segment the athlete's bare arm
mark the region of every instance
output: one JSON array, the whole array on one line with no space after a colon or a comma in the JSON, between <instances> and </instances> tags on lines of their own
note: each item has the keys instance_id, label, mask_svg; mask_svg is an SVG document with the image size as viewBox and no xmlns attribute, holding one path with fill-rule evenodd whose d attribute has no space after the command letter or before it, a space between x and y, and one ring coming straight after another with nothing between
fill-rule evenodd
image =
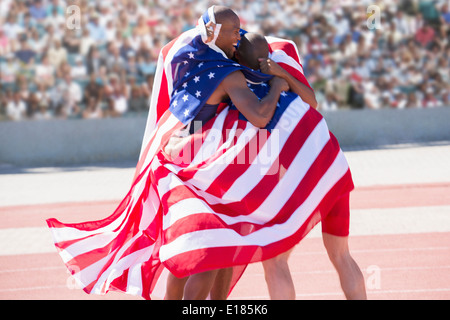
<instances>
[{"instance_id":1,"label":"athlete's bare arm","mask_svg":"<svg viewBox=\"0 0 450 320\"><path fill-rule=\"evenodd\" d=\"M263 129L271 119L275 111L281 91L289 91L288 83L283 79L275 76L270 82L270 91L263 99L259 100L257 96L248 88L245 77L241 71L235 71L226 77L211 96L206 103L209 104L217 104L229 98L230 98L239 111L245 116L247 120L255 126Z\"/></svg>"},{"instance_id":2,"label":"athlete's bare arm","mask_svg":"<svg viewBox=\"0 0 450 320\"><path fill-rule=\"evenodd\" d=\"M287 71L277 64L276 62L269 58L261 58L257 60L259 60L261 72L283 78L287 81L291 90L302 98L305 102L309 104L312 108L317 109L317 103L314 92L313 90L304 84L299 81Z\"/></svg>"}]
</instances>

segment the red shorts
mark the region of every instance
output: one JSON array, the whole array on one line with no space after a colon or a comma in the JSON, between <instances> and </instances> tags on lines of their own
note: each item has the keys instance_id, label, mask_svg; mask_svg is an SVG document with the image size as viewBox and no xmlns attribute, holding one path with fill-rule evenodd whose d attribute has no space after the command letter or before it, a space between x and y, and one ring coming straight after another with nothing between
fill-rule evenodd
<instances>
[{"instance_id":1,"label":"red shorts","mask_svg":"<svg viewBox=\"0 0 450 320\"><path fill-rule=\"evenodd\" d=\"M349 192L347 194L338 199L337 201L326 217L322 221L322 232L337 236L345 237L349 235L349 218L350 214L349 203Z\"/></svg>"}]
</instances>

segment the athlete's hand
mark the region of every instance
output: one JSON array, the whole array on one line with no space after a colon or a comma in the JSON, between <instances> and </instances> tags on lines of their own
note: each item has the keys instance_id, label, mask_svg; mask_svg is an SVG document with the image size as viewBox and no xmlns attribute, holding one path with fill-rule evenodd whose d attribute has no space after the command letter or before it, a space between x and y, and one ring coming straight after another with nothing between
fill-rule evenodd
<instances>
[{"instance_id":1,"label":"athlete's hand","mask_svg":"<svg viewBox=\"0 0 450 320\"><path fill-rule=\"evenodd\" d=\"M260 69L263 73L280 77L283 77L285 70L274 61L272 59L268 58L259 58L258 60L260 65Z\"/></svg>"},{"instance_id":2,"label":"athlete's hand","mask_svg":"<svg viewBox=\"0 0 450 320\"><path fill-rule=\"evenodd\" d=\"M274 87L281 91L279 92L285 91L289 91L290 88L288 82L284 79L276 76L270 80L270 86L273 87Z\"/></svg>"},{"instance_id":3,"label":"athlete's hand","mask_svg":"<svg viewBox=\"0 0 450 320\"><path fill-rule=\"evenodd\" d=\"M189 140L189 137L186 137L172 136L164 148L164 152L169 156L172 161L177 158L181 151Z\"/></svg>"}]
</instances>

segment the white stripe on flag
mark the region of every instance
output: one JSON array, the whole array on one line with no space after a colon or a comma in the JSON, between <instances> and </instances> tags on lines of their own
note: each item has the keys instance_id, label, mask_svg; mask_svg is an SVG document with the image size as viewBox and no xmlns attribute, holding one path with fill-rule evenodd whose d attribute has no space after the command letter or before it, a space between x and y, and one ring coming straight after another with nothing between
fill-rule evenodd
<instances>
[{"instance_id":1,"label":"white stripe on flag","mask_svg":"<svg viewBox=\"0 0 450 320\"><path fill-rule=\"evenodd\" d=\"M161 261L165 261L179 254L199 249L222 247L241 246L265 246L282 240L292 235L301 227L333 185L337 183L348 170L348 165L341 151L335 160L308 197L296 210L286 222L282 224L278 224L256 231L245 236L241 236L233 230L227 229L217 229L197 231L181 235L176 239L168 244L161 246L160 251L160 257Z\"/></svg>"},{"instance_id":2,"label":"white stripe on flag","mask_svg":"<svg viewBox=\"0 0 450 320\"><path fill-rule=\"evenodd\" d=\"M263 147L255 160L256 165L250 167L238 178L234 182L227 192L223 195L222 199L234 199L241 198L246 195L259 183L261 177L268 172L270 168L270 164L274 162L277 158L284 145L289 137L291 132L296 126L306 113L309 108L305 108L303 105L299 104L299 108L296 108L299 100L295 99L290 105L294 110L286 109L273 131L277 130L277 134L269 137L269 139ZM272 149L270 153L271 157L269 165L266 160L269 160L261 158L267 155L269 146ZM270 140L271 139L277 139L276 141Z\"/></svg>"}]
</instances>

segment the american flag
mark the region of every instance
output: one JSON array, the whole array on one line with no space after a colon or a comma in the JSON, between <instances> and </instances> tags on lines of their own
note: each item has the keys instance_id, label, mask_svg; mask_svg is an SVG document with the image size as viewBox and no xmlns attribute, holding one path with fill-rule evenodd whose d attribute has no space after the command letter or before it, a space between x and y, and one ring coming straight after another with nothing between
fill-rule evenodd
<instances>
[{"instance_id":1,"label":"american flag","mask_svg":"<svg viewBox=\"0 0 450 320\"><path fill-rule=\"evenodd\" d=\"M80 287L88 293L104 294L111 290L142 296L146 299L164 297L166 278L169 272L181 277L217 268L233 267L232 289L248 264L271 258L293 247L323 218L338 199L354 189L349 167L336 139L330 132L321 115L291 92L282 93L274 116L267 128L259 129L250 124L231 103L223 105L214 118L209 121L196 133L185 138L184 147L177 158L171 159L163 149L171 137L190 122L222 79L232 71L241 70L249 80L249 88L261 99L267 92L266 76L243 67L230 60L213 44L206 45L203 41L205 35L204 26L212 16L205 13L200 19L197 27L184 33L164 47L160 53L151 103L139 161L130 190L113 214L103 220L72 224L61 223L55 219L47 220L58 252ZM268 37L271 57L308 86L295 44L283 39Z\"/></svg>"}]
</instances>

